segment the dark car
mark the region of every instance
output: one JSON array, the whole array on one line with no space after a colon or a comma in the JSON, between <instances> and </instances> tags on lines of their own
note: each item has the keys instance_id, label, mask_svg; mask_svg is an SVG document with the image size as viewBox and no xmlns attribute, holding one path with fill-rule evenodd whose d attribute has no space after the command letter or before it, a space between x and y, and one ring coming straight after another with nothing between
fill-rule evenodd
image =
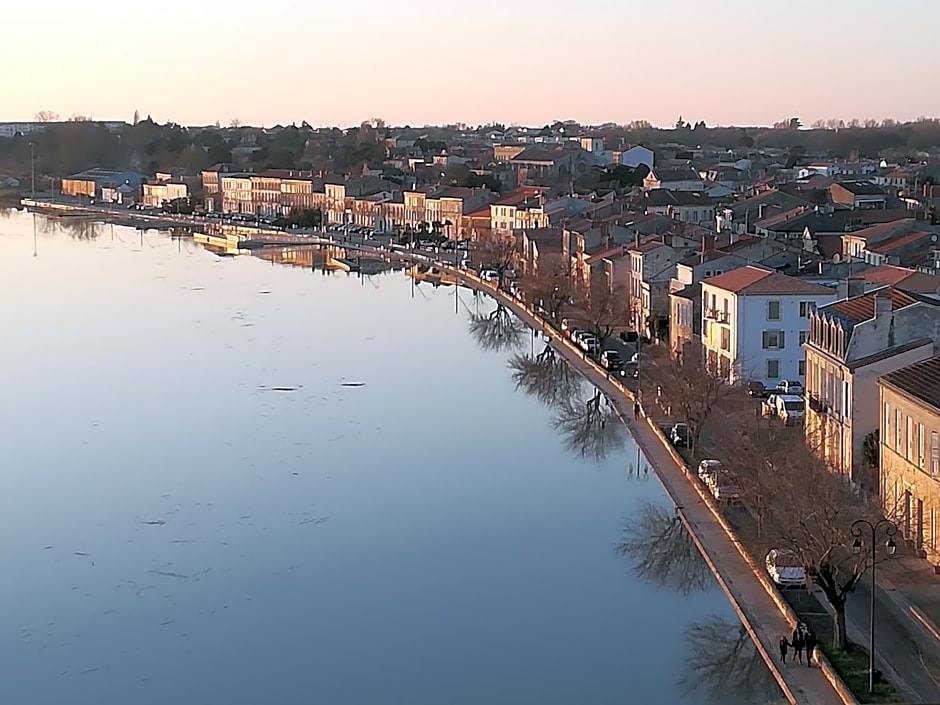
<instances>
[{"instance_id":1,"label":"dark car","mask_svg":"<svg viewBox=\"0 0 940 705\"><path fill-rule=\"evenodd\" d=\"M772 390L767 389L763 383L757 380L753 380L746 383L746 389L748 396L757 399L766 399L772 392Z\"/></svg>"}]
</instances>

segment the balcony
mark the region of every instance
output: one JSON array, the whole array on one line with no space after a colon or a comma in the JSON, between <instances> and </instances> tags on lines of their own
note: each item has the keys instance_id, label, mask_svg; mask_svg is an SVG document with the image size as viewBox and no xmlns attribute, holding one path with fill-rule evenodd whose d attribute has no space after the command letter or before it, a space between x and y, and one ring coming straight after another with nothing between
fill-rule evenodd
<instances>
[{"instance_id":1,"label":"balcony","mask_svg":"<svg viewBox=\"0 0 940 705\"><path fill-rule=\"evenodd\" d=\"M730 314L727 312L711 308L705 308L704 311L705 318L709 320L714 320L718 322L727 324L730 319Z\"/></svg>"},{"instance_id":2,"label":"balcony","mask_svg":"<svg viewBox=\"0 0 940 705\"><path fill-rule=\"evenodd\" d=\"M828 413L831 407L829 400L820 398L815 395L811 394L808 397L808 404L810 409L816 413L820 414L824 414Z\"/></svg>"}]
</instances>

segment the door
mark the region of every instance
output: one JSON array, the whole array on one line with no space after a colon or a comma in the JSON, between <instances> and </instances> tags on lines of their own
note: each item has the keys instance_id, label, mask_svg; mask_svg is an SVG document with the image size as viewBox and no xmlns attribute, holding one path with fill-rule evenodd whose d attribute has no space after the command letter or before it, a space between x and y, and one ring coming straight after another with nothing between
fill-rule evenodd
<instances>
[{"instance_id":1,"label":"door","mask_svg":"<svg viewBox=\"0 0 940 705\"><path fill-rule=\"evenodd\" d=\"M902 531L906 539L911 540L912 505L913 507L912 495L909 490L904 490L903 502Z\"/></svg>"},{"instance_id":2,"label":"door","mask_svg":"<svg viewBox=\"0 0 940 705\"><path fill-rule=\"evenodd\" d=\"M921 551L924 545L924 509L923 500L917 498L916 502L915 521L916 529L914 538L916 550Z\"/></svg>"}]
</instances>

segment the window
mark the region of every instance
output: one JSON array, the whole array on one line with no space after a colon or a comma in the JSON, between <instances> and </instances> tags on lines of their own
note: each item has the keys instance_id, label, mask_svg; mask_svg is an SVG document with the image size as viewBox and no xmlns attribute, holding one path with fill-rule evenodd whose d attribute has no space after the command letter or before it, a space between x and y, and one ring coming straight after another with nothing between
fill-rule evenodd
<instances>
[{"instance_id":1,"label":"window","mask_svg":"<svg viewBox=\"0 0 940 705\"><path fill-rule=\"evenodd\" d=\"M798 375L802 377L805 377L805 360L802 359L798 361Z\"/></svg>"},{"instance_id":2,"label":"window","mask_svg":"<svg viewBox=\"0 0 940 705\"><path fill-rule=\"evenodd\" d=\"M767 320L780 320L781 316L781 310L780 301L767 301Z\"/></svg>"},{"instance_id":3,"label":"window","mask_svg":"<svg viewBox=\"0 0 940 705\"><path fill-rule=\"evenodd\" d=\"M940 434L936 431L931 431L931 474L934 478L940 476Z\"/></svg>"},{"instance_id":4,"label":"window","mask_svg":"<svg viewBox=\"0 0 940 705\"><path fill-rule=\"evenodd\" d=\"M888 442L890 429L891 408L889 403L885 402L884 405L884 409L883 428L881 432L881 441L886 446L890 445Z\"/></svg>"},{"instance_id":5,"label":"window","mask_svg":"<svg viewBox=\"0 0 940 705\"><path fill-rule=\"evenodd\" d=\"M799 334L799 343L801 347L804 343L806 343L808 335L808 331L800 331Z\"/></svg>"},{"instance_id":6,"label":"window","mask_svg":"<svg viewBox=\"0 0 940 705\"><path fill-rule=\"evenodd\" d=\"M914 445L914 428L915 428L913 420L910 416L906 416L906 447L905 458L909 461L913 461Z\"/></svg>"},{"instance_id":7,"label":"window","mask_svg":"<svg viewBox=\"0 0 940 705\"><path fill-rule=\"evenodd\" d=\"M919 423L918 426L917 438L918 448L918 466L920 469L924 469L926 460L925 451L925 428L923 423Z\"/></svg>"},{"instance_id":8,"label":"window","mask_svg":"<svg viewBox=\"0 0 940 705\"><path fill-rule=\"evenodd\" d=\"M809 301L801 301L799 304L799 315L801 318L805 318L809 317L810 312L814 311L816 307L815 302Z\"/></svg>"},{"instance_id":9,"label":"window","mask_svg":"<svg viewBox=\"0 0 940 705\"><path fill-rule=\"evenodd\" d=\"M779 379L779 360L767 360L766 365L766 377L769 379Z\"/></svg>"},{"instance_id":10,"label":"window","mask_svg":"<svg viewBox=\"0 0 940 705\"><path fill-rule=\"evenodd\" d=\"M900 410L896 408L895 413L895 441L894 448L896 453L901 454L902 440L902 414Z\"/></svg>"},{"instance_id":11,"label":"window","mask_svg":"<svg viewBox=\"0 0 940 705\"><path fill-rule=\"evenodd\" d=\"M762 345L763 349L781 349L785 347L785 335L783 331L768 330L762 332Z\"/></svg>"},{"instance_id":12,"label":"window","mask_svg":"<svg viewBox=\"0 0 940 705\"><path fill-rule=\"evenodd\" d=\"M730 351L730 329L723 327L721 330L721 349L724 351Z\"/></svg>"}]
</instances>

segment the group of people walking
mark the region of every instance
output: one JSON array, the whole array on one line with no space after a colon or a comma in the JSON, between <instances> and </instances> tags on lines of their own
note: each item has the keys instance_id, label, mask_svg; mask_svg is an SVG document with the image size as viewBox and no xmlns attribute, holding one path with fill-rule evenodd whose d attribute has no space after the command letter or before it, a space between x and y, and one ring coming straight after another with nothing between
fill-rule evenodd
<instances>
[{"instance_id":1,"label":"group of people walking","mask_svg":"<svg viewBox=\"0 0 940 705\"><path fill-rule=\"evenodd\" d=\"M803 662L803 655L804 649L806 654L806 665L812 667L812 658L818 642L816 635L805 623L800 623L794 630L790 639L785 636L781 637L779 644L780 654L782 662L786 663L789 650L791 647L794 652L791 662L796 659L801 665Z\"/></svg>"}]
</instances>

